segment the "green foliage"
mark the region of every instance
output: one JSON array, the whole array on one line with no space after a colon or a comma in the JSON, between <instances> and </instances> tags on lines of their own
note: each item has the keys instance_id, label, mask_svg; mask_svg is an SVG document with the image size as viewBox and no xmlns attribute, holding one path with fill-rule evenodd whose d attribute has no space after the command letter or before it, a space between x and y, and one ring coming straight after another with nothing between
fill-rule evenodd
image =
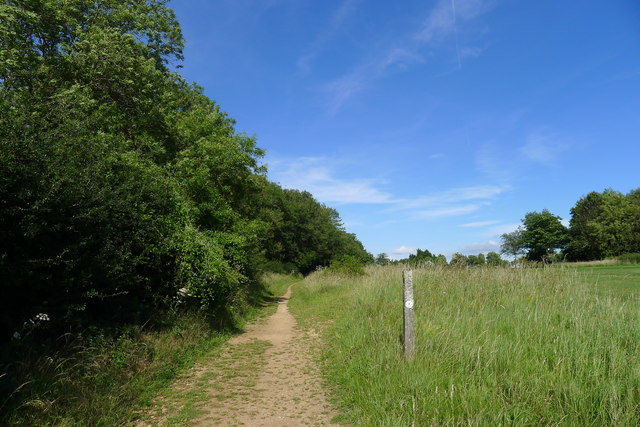
<instances>
[{"instance_id":1,"label":"green foliage","mask_svg":"<svg viewBox=\"0 0 640 427\"><path fill-rule=\"evenodd\" d=\"M487 265L496 266L503 266L507 264L507 262L501 258L499 254L493 251L492 251L488 253L486 257L486 261Z\"/></svg>"},{"instance_id":2,"label":"green foliage","mask_svg":"<svg viewBox=\"0 0 640 427\"><path fill-rule=\"evenodd\" d=\"M565 251L567 258L573 261L593 260L617 256L624 253L640 251L640 199L638 190L634 190L627 195L608 189L600 193L592 192L581 198L571 210L570 231L570 240Z\"/></svg>"},{"instance_id":3,"label":"green foliage","mask_svg":"<svg viewBox=\"0 0 640 427\"><path fill-rule=\"evenodd\" d=\"M336 211L317 202L309 193L284 189L266 180L260 160L265 152L256 146L255 138L236 131L234 122L196 86L170 70L171 62L182 58L183 38L175 16L163 0L107 0L96 2L57 0L10 0L0 4L0 265L0 347L13 349L0 356L7 360L57 346L55 338L65 333L76 334L88 327L102 329L147 322L157 327L157 313L170 311L179 294L187 293L186 302L198 308L203 317L216 318L218 326L244 311L256 292L260 268L308 273L340 256L351 256L363 264L374 261L354 235L345 232ZM1 383L11 376L0 371L0 393L12 392ZM112 360L127 365L118 355Z\"/></svg>"},{"instance_id":4,"label":"green foliage","mask_svg":"<svg viewBox=\"0 0 640 427\"><path fill-rule=\"evenodd\" d=\"M469 264L469 258L466 256L460 253L455 252L457 253L452 254L451 260L450 261L450 265L459 266L464 266Z\"/></svg>"},{"instance_id":5,"label":"green foliage","mask_svg":"<svg viewBox=\"0 0 640 427\"><path fill-rule=\"evenodd\" d=\"M197 299L206 311L213 312L223 309L233 301L244 277L225 260L222 247L212 238L194 228L190 227L181 231L177 247L177 274L178 286L183 287L188 295Z\"/></svg>"},{"instance_id":6,"label":"green foliage","mask_svg":"<svg viewBox=\"0 0 640 427\"><path fill-rule=\"evenodd\" d=\"M38 312L49 313L53 329L63 330L70 324L79 326L99 321L137 321L163 305L184 287L205 311L214 312L240 306L260 267L309 272L341 255L353 255L365 263L372 259L358 240L342 229L337 211L317 203L309 193L287 190L266 181L259 160L263 153L253 138L235 131L233 121L197 87L166 68L170 60L182 58L183 39L173 12L160 0L107 1L94 4L51 0L5 2L1 9L0 106L0 202L1 240L0 263L4 295L0 319L0 340L5 340Z\"/></svg>"},{"instance_id":7,"label":"green foliage","mask_svg":"<svg viewBox=\"0 0 640 427\"><path fill-rule=\"evenodd\" d=\"M563 249L568 240L568 231L565 226L561 223L561 218L550 213L547 209L540 212L530 212L525 215L522 226L517 228L513 233L506 233L501 236L501 252L516 258L522 254L526 254L527 260L534 261L546 261L551 259L556 254L559 249Z\"/></svg>"},{"instance_id":8,"label":"green foliage","mask_svg":"<svg viewBox=\"0 0 640 427\"><path fill-rule=\"evenodd\" d=\"M526 248L524 238L524 231L522 227L518 227L517 229L510 233L505 233L501 235L501 253L510 256L517 259L519 255L526 253Z\"/></svg>"},{"instance_id":9,"label":"green foliage","mask_svg":"<svg viewBox=\"0 0 640 427\"><path fill-rule=\"evenodd\" d=\"M332 261L326 271L332 273L339 275L348 276L360 276L365 274L364 265L361 260L354 256L350 255L342 255Z\"/></svg>"},{"instance_id":10,"label":"green foliage","mask_svg":"<svg viewBox=\"0 0 640 427\"><path fill-rule=\"evenodd\" d=\"M523 238L524 244L527 250L527 259L534 261L540 261L555 253L556 250L563 248L567 241L567 229L561 222L561 218L550 213L545 209L541 212L531 212L526 214L523 220Z\"/></svg>"},{"instance_id":11,"label":"green foliage","mask_svg":"<svg viewBox=\"0 0 640 427\"><path fill-rule=\"evenodd\" d=\"M375 261L376 265L385 266L390 264L392 262L391 261L386 253L380 253L375 257Z\"/></svg>"},{"instance_id":12,"label":"green foliage","mask_svg":"<svg viewBox=\"0 0 640 427\"><path fill-rule=\"evenodd\" d=\"M426 250L417 249L415 254L411 254L407 259L402 259L395 262L397 264L402 264L407 265L413 268L418 267L431 266L436 264L441 265L446 264L446 257L443 255L438 255L432 254L429 250L425 249Z\"/></svg>"},{"instance_id":13,"label":"green foliage","mask_svg":"<svg viewBox=\"0 0 640 427\"><path fill-rule=\"evenodd\" d=\"M522 226L513 232L502 235L501 252L516 258L525 253L528 260L535 261L545 260L558 261L588 261L614 257L627 253L640 252L640 188L625 194L607 188L602 193L591 192L577 201L571 212L571 217L568 230L560 223L560 218L544 210L540 212L532 212L526 215Z\"/></svg>"},{"instance_id":14,"label":"green foliage","mask_svg":"<svg viewBox=\"0 0 640 427\"><path fill-rule=\"evenodd\" d=\"M617 257L617 260L624 264L640 264L640 253L626 253L628 254L624 254Z\"/></svg>"},{"instance_id":15,"label":"green foliage","mask_svg":"<svg viewBox=\"0 0 640 427\"><path fill-rule=\"evenodd\" d=\"M415 266L422 265L429 263L433 263L434 259L435 259L435 255L431 253L428 249L423 250L417 249L415 254L411 254L408 258L408 264L415 267Z\"/></svg>"},{"instance_id":16,"label":"green foliage","mask_svg":"<svg viewBox=\"0 0 640 427\"><path fill-rule=\"evenodd\" d=\"M477 255L469 255L467 258L468 262L470 265L481 266L486 265L486 260L484 254L481 253Z\"/></svg>"},{"instance_id":17,"label":"green foliage","mask_svg":"<svg viewBox=\"0 0 640 427\"><path fill-rule=\"evenodd\" d=\"M345 255L353 256L361 263L373 263L373 256L367 252L354 235L346 232L342 227L338 212L318 202L307 192L283 189L272 183L263 182L263 192L260 196L260 210L258 214L265 226L259 238L268 262L276 262L294 266L301 274L308 274L320 266L328 266L332 259Z\"/></svg>"}]
</instances>

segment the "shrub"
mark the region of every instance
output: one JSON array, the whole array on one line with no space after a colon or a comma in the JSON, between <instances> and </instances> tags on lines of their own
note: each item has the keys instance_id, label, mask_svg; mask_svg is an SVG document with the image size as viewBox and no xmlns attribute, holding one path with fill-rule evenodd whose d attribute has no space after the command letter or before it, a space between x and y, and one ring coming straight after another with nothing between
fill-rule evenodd
<instances>
[{"instance_id":1,"label":"shrub","mask_svg":"<svg viewBox=\"0 0 640 427\"><path fill-rule=\"evenodd\" d=\"M619 261L624 264L640 264L640 253L626 253L628 254L624 254L617 257L618 261Z\"/></svg>"},{"instance_id":2,"label":"shrub","mask_svg":"<svg viewBox=\"0 0 640 427\"><path fill-rule=\"evenodd\" d=\"M364 264L357 258L353 256L349 255L343 255L333 260L330 265L327 269L327 271L341 275L352 276L359 276L365 274L364 268Z\"/></svg>"},{"instance_id":3,"label":"shrub","mask_svg":"<svg viewBox=\"0 0 640 427\"><path fill-rule=\"evenodd\" d=\"M186 227L182 233L177 249L177 269L178 287L185 288L188 295L197 299L200 306L210 314L218 314L234 301L246 278L232 268L224 257L223 250L218 242L211 236L192 227Z\"/></svg>"}]
</instances>

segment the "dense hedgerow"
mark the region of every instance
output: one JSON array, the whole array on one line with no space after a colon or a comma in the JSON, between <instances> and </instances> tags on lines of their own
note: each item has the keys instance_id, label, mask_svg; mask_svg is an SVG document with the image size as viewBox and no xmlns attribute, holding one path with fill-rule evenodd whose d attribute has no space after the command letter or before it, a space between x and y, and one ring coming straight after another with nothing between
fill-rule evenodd
<instances>
[{"instance_id":1,"label":"dense hedgerow","mask_svg":"<svg viewBox=\"0 0 640 427\"><path fill-rule=\"evenodd\" d=\"M51 328L60 332L76 325L143 320L184 287L208 313L223 311L243 300L261 266L309 272L339 255L350 254L366 260L369 256L354 236L343 231L336 211L319 204L307 193L283 189L265 179L260 159L265 152L256 146L255 138L236 131L233 121L195 85L188 83L169 66L182 58L183 36L173 13L162 0L111 1L98 3L57 1L7 2L2 6L0 38L0 224L0 269L3 291L0 321L0 341L6 341L38 313L48 313Z\"/></svg>"},{"instance_id":2,"label":"dense hedgerow","mask_svg":"<svg viewBox=\"0 0 640 427\"><path fill-rule=\"evenodd\" d=\"M186 81L171 67L182 58L183 38L174 14L164 0L112 0L97 2L51 0L26 1L16 0L0 4L0 289L0 340L7 362L34 350L29 343L57 346L56 338L91 327L116 330L132 323L153 326L159 312L168 311L178 292L184 292L200 315L221 318L243 309L256 288L256 277L263 267L307 273L341 255L350 254L366 261L370 257L355 237L343 230L337 212L317 202L309 193L283 189L267 180L260 160L264 153L253 138L235 130L235 122L203 93L203 89ZM0 384L5 392L20 384ZM0 374L0 383L13 376Z\"/></svg>"}]
</instances>

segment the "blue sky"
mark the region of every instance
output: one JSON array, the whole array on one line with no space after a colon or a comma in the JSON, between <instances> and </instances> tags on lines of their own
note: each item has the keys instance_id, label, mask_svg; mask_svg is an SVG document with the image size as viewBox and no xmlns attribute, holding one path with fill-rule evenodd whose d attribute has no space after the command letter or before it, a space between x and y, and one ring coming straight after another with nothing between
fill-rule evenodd
<instances>
[{"instance_id":1,"label":"blue sky","mask_svg":"<svg viewBox=\"0 0 640 427\"><path fill-rule=\"evenodd\" d=\"M270 179L286 187L310 191L317 199L339 211L348 231L355 233L369 251L402 258L415 247L449 255L454 252L473 254L498 249L499 234L513 230L527 212L547 209L568 221L570 208L586 193L611 188L625 192L640 186L640 3L635 0L584 1L452 0L437 1L319 0L173 0L169 4L176 12L187 42L182 72L187 79L197 82L237 123L237 130L256 135L260 147L266 149Z\"/></svg>"}]
</instances>

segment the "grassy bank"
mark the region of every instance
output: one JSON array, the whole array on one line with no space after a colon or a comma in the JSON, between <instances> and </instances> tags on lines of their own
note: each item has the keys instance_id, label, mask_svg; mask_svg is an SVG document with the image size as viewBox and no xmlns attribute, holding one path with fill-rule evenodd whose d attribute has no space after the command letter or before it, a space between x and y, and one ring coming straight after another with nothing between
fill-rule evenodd
<instances>
[{"instance_id":1,"label":"grassy bank","mask_svg":"<svg viewBox=\"0 0 640 427\"><path fill-rule=\"evenodd\" d=\"M289 306L305 326L324 324L324 368L345 421L359 425L445 425L552 424L575 425L636 425L640 420L640 368L637 363L640 352L639 293L631 290L637 283L630 275L624 292L615 292L615 284L608 285L601 274L573 269L430 268L414 271L418 352L412 362L404 362L401 352L401 268L369 268L366 277L342 278L322 272L310 276L296 291ZM601 292L610 285L613 292ZM639 266L628 271L638 274Z\"/></svg>"},{"instance_id":2,"label":"grassy bank","mask_svg":"<svg viewBox=\"0 0 640 427\"><path fill-rule=\"evenodd\" d=\"M10 396L1 402L0 425L122 425L131 420L137 410L150 403L153 397L168 386L177 375L217 348L241 328L246 321L267 314L275 309L274 297L282 294L288 285L299 279L291 276L271 275L264 278L265 289L232 323L222 328L215 322L208 322L204 317L193 312L184 312L166 317L164 327L151 330L143 325L133 325L113 335L98 330L86 331L82 336L60 337L70 342L44 354L28 353L24 360L0 367L0 381L7 381L11 376L20 378L19 384Z\"/></svg>"}]
</instances>

